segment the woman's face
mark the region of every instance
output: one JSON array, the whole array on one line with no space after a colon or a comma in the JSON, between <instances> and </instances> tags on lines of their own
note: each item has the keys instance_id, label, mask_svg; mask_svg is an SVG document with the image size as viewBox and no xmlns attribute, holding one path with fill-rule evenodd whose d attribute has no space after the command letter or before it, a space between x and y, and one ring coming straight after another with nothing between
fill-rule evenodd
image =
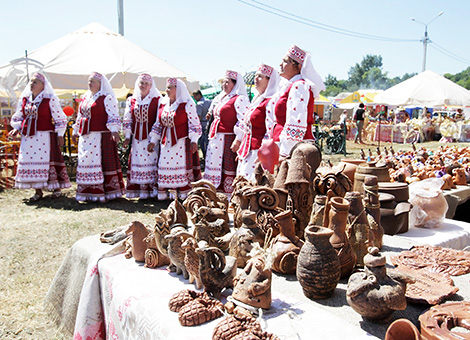
<instances>
[{"instance_id":1,"label":"woman's face","mask_svg":"<svg viewBox=\"0 0 470 340\"><path fill-rule=\"evenodd\" d=\"M90 91L94 94L98 92L100 90L101 86L101 81L91 76L90 76L88 80L88 87Z\"/></svg>"},{"instance_id":2,"label":"woman's face","mask_svg":"<svg viewBox=\"0 0 470 340\"><path fill-rule=\"evenodd\" d=\"M256 72L254 81L256 90L261 94L265 92L269 82L269 77L266 76L258 73L257 74Z\"/></svg>"},{"instance_id":3,"label":"woman's face","mask_svg":"<svg viewBox=\"0 0 470 340\"><path fill-rule=\"evenodd\" d=\"M151 87L151 83L146 81L140 81L139 84L139 89L141 94L141 98L142 98L146 97L149 93Z\"/></svg>"},{"instance_id":4,"label":"woman's face","mask_svg":"<svg viewBox=\"0 0 470 340\"><path fill-rule=\"evenodd\" d=\"M291 58L287 56L285 56L282 61L280 65L280 76L281 76L287 79L291 79L294 76L300 73L300 69L298 64L294 64L294 60Z\"/></svg>"},{"instance_id":5,"label":"woman's face","mask_svg":"<svg viewBox=\"0 0 470 340\"><path fill-rule=\"evenodd\" d=\"M45 86L43 82L36 78L34 79L32 79L30 83L30 89L33 95L36 96L41 93L44 89Z\"/></svg>"},{"instance_id":6,"label":"woman's face","mask_svg":"<svg viewBox=\"0 0 470 340\"><path fill-rule=\"evenodd\" d=\"M227 94L229 94L232 90L234 88L235 84L233 80L229 78L224 78L222 82L222 90Z\"/></svg>"},{"instance_id":7,"label":"woman's face","mask_svg":"<svg viewBox=\"0 0 470 340\"><path fill-rule=\"evenodd\" d=\"M167 94L170 99L170 101L174 102L176 99L176 86L174 85L168 85L166 88L166 90Z\"/></svg>"}]
</instances>

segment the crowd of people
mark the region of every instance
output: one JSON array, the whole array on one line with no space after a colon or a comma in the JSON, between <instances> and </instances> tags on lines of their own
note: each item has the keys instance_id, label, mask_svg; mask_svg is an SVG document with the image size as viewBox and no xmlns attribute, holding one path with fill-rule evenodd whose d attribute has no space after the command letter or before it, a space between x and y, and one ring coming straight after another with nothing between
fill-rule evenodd
<instances>
[{"instance_id":1,"label":"crowd of people","mask_svg":"<svg viewBox=\"0 0 470 340\"><path fill-rule=\"evenodd\" d=\"M314 140L312 125L314 121L314 101L325 86L314 68L309 54L293 44L281 61L279 72L272 66L261 64L255 74L255 85L258 95L250 102L243 77L239 72L227 70L222 82L222 92L211 102L205 99L199 91L189 93L184 82L175 78L168 78L165 98L157 89L151 75L143 73L138 77L133 94L127 98L122 125L118 110L118 102L108 79L95 71L88 78L88 90L81 101L73 129L73 140L78 142L77 189L76 200L104 202L123 196L144 199L155 197L161 200L177 197L184 200L190 190L190 183L201 178L211 181L218 190L229 195L233 191L232 182L237 175L253 179L259 151L268 140L279 149L279 159L287 157L295 144L303 140ZM70 183L60 151L67 120L51 85L43 74L36 73L22 94L16 111L11 120L11 136L22 133L17 175L15 179L16 188L36 188L32 201L42 198L44 189L53 191L52 197L59 197L61 188L69 187ZM129 166L125 185L120 165L117 146L121 130L124 135L123 147L130 147ZM198 148L201 149L204 162L204 173L202 177Z\"/></svg>"}]
</instances>

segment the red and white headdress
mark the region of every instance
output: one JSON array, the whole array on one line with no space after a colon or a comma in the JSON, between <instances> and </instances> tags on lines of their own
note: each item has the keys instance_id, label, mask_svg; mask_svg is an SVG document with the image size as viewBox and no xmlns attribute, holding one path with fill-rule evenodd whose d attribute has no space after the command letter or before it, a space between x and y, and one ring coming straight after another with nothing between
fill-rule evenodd
<instances>
[{"instance_id":1,"label":"red and white headdress","mask_svg":"<svg viewBox=\"0 0 470 340\"><path fill-rule=\"evenodd\" d=\"M177 86L177 78L168 78L167 81L167 86Z\"/></svg>"},{"instance_id":2,"label":"red and white headdress","mask_svg":"<svg viewBox=\"0 0 470 340\"><path fill-rule=\"evenodd\" d=\"M227 70L225 74L225 77L230 79L237 80L238 78L238 73L235 71Z\"/></svg>"},{"instance_id":3,"label":"red and white headdress","mask_svg":"<svg viewBox=\"0 0 470 340\"><path fill-rule=\"evenodd\" d=\"M32 75L31 79L37 79L41 81L42 83L46 83L46 79L44 75L40 73L37 72Z\"/></svg>"},{"instance_id":4,"label":"red and white headdress","mask_svg":"<svg viewBox=\"0 0 470 340\"><path fill-rule=\"evenodd\" d=\"M274 68L270 66L265 64L261 64L258 69L257 72L268 77L271 77L274 70Z\"/></svg>"},{"instance_id":5,"label":"red and white headdress","mask_svg":"<svg viewBox=\"0 0 470 340\"><path fill-rule=\"evenodd\" d=\"M294 44L288 51L287 54L289 57L301 64L303 64L304 61L307 53Z\"/></svg>"},{"instance_id":6,"label":"red and white headdress","mask_svg":"<svg viewBox=\"0 0 470 340\"><path fill-rule=\"evenodd\" d=\"M152 76L148 74L144 73L142 74L140 74L138 78L138 81L140 81L152 83Z\"/></svg>"},{"instance_id":7,"label":"red and white headdress","mask_svg":"<svg viewBox=\"0 0 470 340\"><path fill-rule=\"evenodd\" d=\"M101 81L103 79L103 75L97 72L92 72L90 76L93 78L97 79Z\"/></svg>"}]
</instances>

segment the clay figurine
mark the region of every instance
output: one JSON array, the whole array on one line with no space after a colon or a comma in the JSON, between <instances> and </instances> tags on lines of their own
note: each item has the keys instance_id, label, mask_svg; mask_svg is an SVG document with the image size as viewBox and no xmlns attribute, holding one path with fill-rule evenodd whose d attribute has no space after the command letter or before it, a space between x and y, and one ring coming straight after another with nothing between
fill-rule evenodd
<instances>
[{"instance_id":1,"label":"clay figurine","mask_svg":"<svg viewBox=\"0 0 470 340\"><path fill-rule=\"evenodd\" d=\"M195 281L196 288L200 290L203 286L200 278L199 271L199 258L195 250L200 247L207 247L207 242L203 241L198 242L195 238L189 237L181 246L185 252L184 264L187 271L189 275L189 283L193 283Z\"/></svg>"},{"instance_id":2,"label":"clay figurine","mask_svg":"<svg viewBox=\"0 0 470 340\"><path fill-rule=\"evenodd\" d=\"M199 271L200 277L204 286L204 291L208 293L213 297L220 300L221 291L225 288L233 288L233 280L235 276L237 267L236 266L236 258L229 256L226 257L220 249L215 247L210 247L206 248L197 248L196 251L199 257Z\"/></svg>"},{"instance_id":3,"label":"clay figurine","mask_svg":"<svg viewBox=\"0 0 470 340\"><path fill-rule=\"evenodd\" d=\"M132 233L131 248L131 255L128 257L133 256L136 261L141 262L145 262L145 253L147 248L147 244L144 239L148 236L149 231L147 229L145 225L138 221L133 221L129 226L126 231L126 235Z\"/></svg>"},{"instance_id":4,"label":"clay figurine","mask_svg":"<svg viewBox=\"0 0 470 340\"><path fill-rule=\"evenodd\" d=\"M282 212L275 216L276 219L280 227L280 233L274 239L272 243L271 249L275 257L272 267L274 271L285 274L294 274L296 271L297 261L300 250L304 243L300 238L295 235L295 226L292 218L292 214L290 210Z\"/></svg>"},{"instance_id":5,"label":"clay figurine","mask_svg":"<svg viewBox=\"0 0 470 340\"><path fill-rule=\"evenodd\" d=\"M467 185L466 177L464 168L456 168L452 170L453 176L453 180L455 185Z\"/></svg>"},{"instance_id":6,"label":"clay figurine","mask_svg":"<svg viewBox=\"0 0 470 340\"><path fill-rule=\"evenodd\" d=\"M394 310L404 310L407 306L405 297L406 283L413 282L411 278L392 271L387 276L386 261L385 256L381 255L377 247L369 247L369 253L364 257L365 271L352 274L349 280L346 295L348 303L354 310L365 318L374 321L383 320L390 316Z\"/></svg>"},{"instance_id":7,"label":"clay figurine","mask_svg":"<svg viewBox=\"0 0 470 340\"><path fill-rule=\"evenodd\" d=\"M264 255L256 255L249 260L242 272L234 280L234 287L232 297L237 300L250 306L257 308L269 309L271 304L271 288L272 274L271 270L267 264Z\"/></svg>"},{"instance_id":8,"label":"clay figurine","mask_svg":"<svg viewBox=\"0 0 470 340\"><path fill-rule=\"evenodd\" d=\"M189 274L186 268L184 260L185 260L185 251L182 247L182 244L189 238L193 237L190 233L185 230L178 230L174 228L170 234L164 237L169 241L167 250L168 252L168 256L170 260L172 265L176 266L176 273L179 275L183 274L184 279L189 279Z\"/></svg>"},{"instance_id":9,"label":"clay figurine","mask_svg":"<svg viewBox=\"0 0 470 340\"><path fill-rule=\"evenodd\" d=\"M155 232L151 230L148 235L144 240L147 244L147 248L145 252L145 263L144 267L150 268L154 268L170 264L169 258L161 253L158 249L156 243L155 236Z\"/></svg>"}]
</instances>

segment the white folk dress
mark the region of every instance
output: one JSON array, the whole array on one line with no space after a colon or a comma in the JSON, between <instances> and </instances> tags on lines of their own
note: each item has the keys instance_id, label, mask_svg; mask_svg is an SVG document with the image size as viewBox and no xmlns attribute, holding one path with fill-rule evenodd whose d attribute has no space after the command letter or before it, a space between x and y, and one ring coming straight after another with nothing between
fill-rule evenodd
<instances>
[{"instance_id":1,"label":"white folk dress","mask_svg":"<svg viewBox=\"0 0 470 340\"><path fill-rule=\"evenodd\" d=\"M38 131L36 128L39 123L38 110L41 103L45 97L43 91L33 100L31 95L25 99L24 112L21 103L11 120L11 126L15 129L21 131L23 123L28 125L28 133L22 134L18 162L17 174L15 178L15 187L22 189L30 188L51 190L70 187L70 183L65 166L61 166L60 173L52 173L55 165L51 163L51 131ZM54 122L54 129L58 136L63 136L67 123L67 118L61 107L57 97L52 96L49 100L49 104L50 114ZM29 133L30 129L35 129L34 134ZM64 179L59 182L58 177ZM54 147L58 148L57 144Z\"/></svg>"}]
</instances>

